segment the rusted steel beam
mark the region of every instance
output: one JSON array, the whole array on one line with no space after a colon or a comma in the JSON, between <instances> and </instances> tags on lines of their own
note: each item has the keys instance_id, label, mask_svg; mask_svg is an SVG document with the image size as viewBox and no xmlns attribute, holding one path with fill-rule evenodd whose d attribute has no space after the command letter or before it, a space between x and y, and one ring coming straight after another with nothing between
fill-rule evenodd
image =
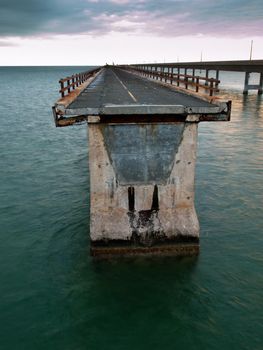
<instances>
[{"instance_id":1,"label":"rusted steel beam","mask_svg":"<svg viewBox=\"0 0 263 350\"><path fill-rule=\"evenodd\" d=\"M136 115L138 114L130 115L103 115L98 118L98 123L105 124L142 124L146 123L151 124L163 124L167 123L170 124L172 123L193 122L214 121L230 121L229 113L223 115L204 114L199 116L200 115L194 115L194 120L185 115ZM88 121L90 116L86 115L81 115L69 117L60 117L54 114L54 118L56 127L63 127L70 126L76 124L86 124ZM55 109L52 113L56 113Z\"/></svg>"},{"instance_id":2,"label":"rusted steel beam","mask_svg":"<svg viewBox=\"0 0 263 350\"><path fill-rule=\"evenodd\" d=\"M211 107L188 107L172 105L146 105L148 106L140 105L112 105L102 107L99 109L86 109L84 108L72 111L72 112L79 115L68 115L63 114L55 107L52 108L56 127L62 127L72 125L86 123L92 117L94 123L125 123L130 124L151 123L155 124L164 123L192 122L209 121L230 121L231 106L231 102L229 101L217 105L211 104ZM71 112L68 108L67 113Z\"/></svg>"}]
</instances>

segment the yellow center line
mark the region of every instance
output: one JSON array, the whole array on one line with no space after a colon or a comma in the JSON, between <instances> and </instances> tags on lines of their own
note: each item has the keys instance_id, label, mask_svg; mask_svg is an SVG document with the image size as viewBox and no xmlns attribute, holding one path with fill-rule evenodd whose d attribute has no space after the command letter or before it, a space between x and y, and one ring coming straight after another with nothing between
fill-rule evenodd
<instances>
[{"instance_id":1,"label":"yellow center line","mask_svg":"<svg viewBox=\"0 0 263 350\"><path fill-rule=\"evenodd\" d=\"M113 73L120 83L128 93L133 100L134 102L138 102L136 98L134 96L128 89L125 85L116 74L113 70Z\"/></svg>"}]
</instances>

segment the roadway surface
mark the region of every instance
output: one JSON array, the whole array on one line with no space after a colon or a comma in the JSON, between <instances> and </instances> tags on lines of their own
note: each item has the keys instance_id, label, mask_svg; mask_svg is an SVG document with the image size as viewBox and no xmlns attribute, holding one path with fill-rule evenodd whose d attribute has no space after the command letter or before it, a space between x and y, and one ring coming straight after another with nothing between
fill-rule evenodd
<instances>
[{"instance_id":1,"label":"roadway surface","mask_svg":"<svg viewBox=\"0 0 263 350\"><path fill-rule=\"evenodd\" d=\"M71 110L86 108L101 108L106 105L118 105L122 106L133 105L157 105L164 106L168 105L173 106L180 105L186 107L211 107L211 104L198 98L190 96L174 90L170 88L118 68L107 67L97 77L67 108Z\"/></svg>"}]
</instances>

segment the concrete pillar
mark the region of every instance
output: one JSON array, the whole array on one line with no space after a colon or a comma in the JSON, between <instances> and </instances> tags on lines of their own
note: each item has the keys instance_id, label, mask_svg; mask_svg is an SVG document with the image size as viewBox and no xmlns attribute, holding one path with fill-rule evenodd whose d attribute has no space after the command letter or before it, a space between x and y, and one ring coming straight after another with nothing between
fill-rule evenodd
<instances>
[{"instance_id":1,"label":"concrete pillar","mask_svg":"<svg viewBox=\"0 0 263 350\"><path fill-rule=\"evenodd\" d=\"M258 95L261 95L263 92L263 73L260 73L259 87L258 91Z\"/></svg>"},{"instance_id":2,"label":"concrete pillar","mask_svg":"<svg viewBox=\"0 0 263 350\"><path fill-rule=\"evenodd\" d=\"M194 182L197 140L197 123L129 124L105 124L89 122L88 130L89 136L90 197L90 225L91 255L96 256L151 254L156 255L193 255L198 253L199 247L199 225L194 204Z\"/></svg>"},{"instance_id":3,"label":"concrete pillar","mask_svg":"<svg viewBox=\"0 0 263 350\"><path fill-rule=\"evenodd\" d=\"M248 93L249 85L249 81L250 73L248 72L245 73L245 78L244 87L243 94L247 95Z\"/></svg>"}]
</instances>

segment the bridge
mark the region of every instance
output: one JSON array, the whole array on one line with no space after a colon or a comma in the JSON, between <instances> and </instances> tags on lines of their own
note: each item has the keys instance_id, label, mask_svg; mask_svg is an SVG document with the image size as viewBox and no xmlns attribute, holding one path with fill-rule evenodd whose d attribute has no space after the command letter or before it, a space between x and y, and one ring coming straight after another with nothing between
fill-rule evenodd
<instances>
[{"instance_id":1,"label":"bridge","mask_svg":"<svg viewBox=\"0 0 263 350\"><path fill-rule=\"evenodd\" d=\"M91 255L105 257L116 255L192 255L199 253L199 224L194 205L194 180L196 156L198 123L205 121L230 121L231 101L223 101L217 96L212 96L218 89L219 80L199 76L199 82L191 81L189 76L180 84L181 77L170 71L150 69L145 66L109 66L99 67L94 70L77 74L60 80L60 89L61 97L55 104L53 108L55 123L58 128L76 124L88 124L90 187L90 227ZM190 83L196 84L191 88ZM150 65L148 67L159 67Z\"/></svg>"},{"instance_id":2,"label":"bridge","mask_svg":"<svg viewBox=\"0 0 263 350\"><path fill-rule=\"evenodd\" d=\"M216 78L214 79L219 80L219 71L245 72L245 76L243 93L247 94L249 90L257 90L258 94L262 94L263 90L263 60L241 60L237 61L217 61L195 62L167 63L159 64L161 63L152 63L131 65L132 68L145 73L146 74L155 74L168 75L172 77L175 75L185 79L190 77L193 82L198 79L198 75L195 74L197 70L205 70L206 84L208 81L209 75L211 71L215 71ZM259 73L259 80L258 84L249 84L250 74L252 73ZM188 73L191 71L191 78ZM185 73L181 74L182 70Z\"/></svg>"}]
</instances>

